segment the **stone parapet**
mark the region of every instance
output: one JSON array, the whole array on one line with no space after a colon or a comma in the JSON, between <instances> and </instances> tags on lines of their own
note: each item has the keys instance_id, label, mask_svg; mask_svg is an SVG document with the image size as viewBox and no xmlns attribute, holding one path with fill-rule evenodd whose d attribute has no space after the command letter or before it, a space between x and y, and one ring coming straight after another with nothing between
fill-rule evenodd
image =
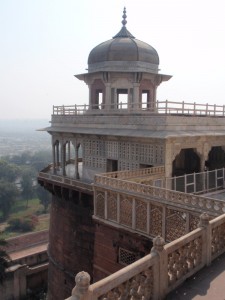
<instances>
[{"instance_id":1,"label":"stone parapet","mask_svg":"<svg viewBox=\"0 0 225 300\"><path fill-rule=\"evenodd\" d=\"M81 293L75 297L73 295L66 300L76 299L77 300L118 299L126 299L130 298L141 299L142 296L148 299L163 299L169 293L180 285L188 278L197 272L205 266L209 265L212 261L220 255L225 252L225 245L224 241L225 229L225 214L208 222L208 225L199 228L166 245L160 236L153 240L153 247L150 254L113 274L89 286L88 280L84 281L87 283ZM76 282L76 288L73 290L80 290L80 283ZM206 219L205 215L200 219ZM87 275L85 278L88 279Z\"/></svg>"}]
</instances>

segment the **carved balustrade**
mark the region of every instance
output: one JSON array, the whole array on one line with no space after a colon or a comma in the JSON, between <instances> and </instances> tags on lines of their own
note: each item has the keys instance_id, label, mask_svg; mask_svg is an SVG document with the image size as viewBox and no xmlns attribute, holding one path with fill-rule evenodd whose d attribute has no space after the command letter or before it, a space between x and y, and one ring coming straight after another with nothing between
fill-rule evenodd
<instances>
[{"instance_id":1,"label":"carved balustrade","mask_svg":"<svg viewBox=\"0 0 225 300\"><path fill-rule=\"evenodd\" d=\"M105 191L113 189L130 195L136 198L144 197L146 199L153 201L162 202L166 202L172 205L181 205L187 209L205 211L211 215L217 215L225 213L225 202L221 200L205 197L198 195L190 194L152 186L134 182L126 180L122 180L117 178L110 178L104 175L95 175L94 189L98 189L99 186Z\"/></svg>"},{"instance_id":2,"label":"carved balustrade","mask_svg":"<svg viewBox=\"0 0 225 300\"><path fill-rule=\"evenodd\" d=\"M153 247L150 254L113 274L89 286L88 287L90 279L88 273L85 280L83 277L85 272L80 273L82 278L80 281L76 280L76 286L73 290L72 296L66 300L78 299L76 300L119 299L128 299L132 300L139 299L162 299L170 292L195 273L205 266L211 264L213 260L219 255L225 252L225 214L210 221L208 215L205 213L200 216L199 228L166 245L163 239L159 236L153 239ZM82 294L76 293L79 289L82 282L85 282L85 288L82 289L83 285L81 287ZM78 296L75 299L74 295Z\"/></svg>"},{"instance_id":3,"label":"carved balustrade","mask_svg":"<svg viewBox=\"0 0 225 300\"><path fill-rule=\"evenodd\" d=\"M199 216L201 212L189 210L187 208L178 206L173 206L167 203L147 199L120 192L95 188L94 207L94 219L103 221L112 225L115 223L128 230L140 233L147 236L153 237L160 235L167 241L171 241L176 239L196 228L197 228Z\"/></svg>"}]
</instances>

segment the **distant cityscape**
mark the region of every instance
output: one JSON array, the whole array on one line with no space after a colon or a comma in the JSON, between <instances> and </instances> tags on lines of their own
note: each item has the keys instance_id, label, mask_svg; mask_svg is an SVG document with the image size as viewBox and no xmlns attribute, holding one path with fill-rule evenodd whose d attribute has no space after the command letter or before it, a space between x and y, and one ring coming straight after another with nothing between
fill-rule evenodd
<instances>
[{"instance_id":1,"label":"distant cityscape","mask_svg":"<svg viewBox=\"0 0 225 300\"><path fill-rule=\"evenodd\" d=\"M48 133L41 130L49 126L48 120L0 120L0 157L9 156L20 155L24 152L30 152L32 153L43 150L51 150L51 141L50 143L51 138Z\"/></svg>"}]
</instances>

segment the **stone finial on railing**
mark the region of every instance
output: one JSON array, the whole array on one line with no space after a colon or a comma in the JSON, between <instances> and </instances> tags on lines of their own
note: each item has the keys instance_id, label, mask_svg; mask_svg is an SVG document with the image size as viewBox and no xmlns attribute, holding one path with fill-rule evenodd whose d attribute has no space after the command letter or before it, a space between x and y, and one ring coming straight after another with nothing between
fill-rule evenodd
<instances>
[{"instance_id":1,"label":"stone finial on railing","mask_svg":"<svg viewBox=\"0 0 225 300\"><path fill-rule=\"evenodd\" d=\"M161 236L156 236L153 240L153 246L151 250L151 253L156 253L160 252L164 249L165 241Z\"/></svg>"},{"instance_id":2,"label":"stone finial on railing","mask_svg":"<svg viewBox=\"0 0 225 300\"><path fill-rule=\"evenodd\" d=\"M209 223L209 219L210 221L209 215L205 212L203 212L200 216L200 223L199 221L198 227L207 227Z\"/></svg>"},{"instance_id":3,"label":"stone finial on railing","mask_svg":"<svg viewBox=\"0 0 225 300\"><path fill-rule=\"evenodd\" d=\"M90 276L87 272L81 271L83 272L79 272L75 277L75 284L76 284L72 291L72 296L66 299L67 300L80 300L84 299L84 297L87 292L90 285Z\"/></svg>"}]
</instances>

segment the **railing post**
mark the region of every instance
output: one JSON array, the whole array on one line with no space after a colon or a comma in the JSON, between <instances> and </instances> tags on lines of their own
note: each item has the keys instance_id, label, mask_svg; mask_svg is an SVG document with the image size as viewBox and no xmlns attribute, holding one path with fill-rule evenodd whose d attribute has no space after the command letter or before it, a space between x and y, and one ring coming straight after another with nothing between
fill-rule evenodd
<instances>
[{"instance_id":1,"label":"railing post","mask_svg":"<svg viewBox=\"0 0 225 300\"><path fill-rule=\"evenodd\" d=\"M105 197L104 202L105 206L104 209L104 217L106 221L108 218L108 204L107 197L108 199L107 195L107 191L105 191Z\"/></svg>"},{"instance_id":2,"label":"railing post","mask_svg":"<svg viewBox=\"0 0 225 300\"><path fill-rule=\"evenodd\" d=\"M132 201L132 229L134 229L135 231L136 227L136 217L135 202L135 198L133 198Z\"/></svg>"},{"instance_id":3,"label":"railing post","mask_svg":"<svg viewBox=\"0 0 225 300\"><path fill-rule=\"evenodd\" d=\"M208 267L211 263L211 227L209 223L209 215L205 212L200 215L200 221L198 227L204 229L205 233L205 235L203 235L203 243L202 245L203 257L204 262Z\"/></svg>"},{"instance_id":4,"label":"railing post","mask_svg":"<svg viewBox=\"0 0 225 300\"><path fill-rule=\"evenodd\" d=\"M151 250L151 253L153 253L157 254L159 258L159 262L158 264L159 268L158 272L158 276L155 281L155 284L158 289L155 291L158 296L157 299L164 299L166 295L166 293L168 286L168 275L167 260L167 256L166 252L164 248L165 242L163 238L159 236L158 236L153 239L153 246Z\"/></svg>"},{"instance_id":5,"label":"railing post","mask_svg":"<svg viewBox=\"0 0 225 300\"><path fill-rule=\"evenodd\" d=\"M77 274L75 278L75 286L72 291L71 297L70 297L65 300L84 300L88 298L84 296L87 296L89 285L90 287L90 275L86 272L82 271Z\"/></svg>"}]
</instances>

